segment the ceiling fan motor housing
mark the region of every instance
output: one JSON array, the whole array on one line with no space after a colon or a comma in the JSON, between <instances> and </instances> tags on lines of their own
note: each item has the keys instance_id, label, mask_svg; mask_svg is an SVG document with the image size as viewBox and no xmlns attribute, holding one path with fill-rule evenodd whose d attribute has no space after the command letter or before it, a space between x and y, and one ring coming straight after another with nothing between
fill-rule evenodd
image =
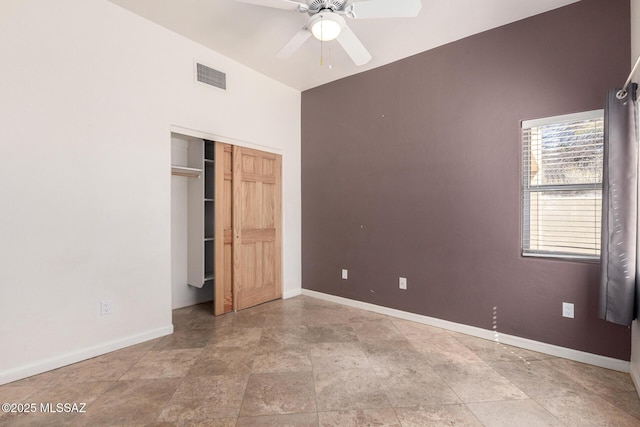
<instances>
[{"instance_id":1,"label":"ceiling fan motor housing","mask_svg":"<svg viewBox=\"0 0 640 427\"><path fill-rule=\"evenodd\" d=\"M338 11L342 11L344 7L348 0L312 0L309 4L308 14L313 15L318 13L324 10L329 10L334 12Z\"/></svg>"}]
</instances>

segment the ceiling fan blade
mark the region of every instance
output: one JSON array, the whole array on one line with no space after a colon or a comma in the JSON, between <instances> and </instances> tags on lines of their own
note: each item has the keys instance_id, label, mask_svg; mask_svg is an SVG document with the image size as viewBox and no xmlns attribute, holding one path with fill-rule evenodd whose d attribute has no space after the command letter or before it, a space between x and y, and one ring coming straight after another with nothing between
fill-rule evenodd
<instances>
[{"instance_id":1,"label":"ceiling fan blade","mask_svg":"<svg viewBox=\"0 0 640 427\"><path fill-rule=\"evenodd\" d=\"M421 0L367 0L351 3L347 9L347 15L355 19L386 18L409 17L414 17L418 15L422 7Z\"/></svg>"},{"instance_id":2,"label":"ceiling fan blade","mask_svg":"<svg viewBox=\"0 0 640 427\"><path fill-rule=\"evenodd\" d=\"M306 27L297 32L290 41L286 43L284 47L278 52L277 57L280 59L286 59L292 56L307 40L311 36L311 32L307 31Z\"/></svg>"},{"instance_id":3,"label":"ceiling fan blade","mask_svg":"<svg viewBox=\"0 0 640 427\"><path fill-rule=\"evenodd\" d=\"M290 0L236 0L237 2L257 5L262 6L275 8L287 10L303 10L300 8L304 8L308 9L306 3Z\"/></svg>"},{"instance_id":4,"label":"ceiling fan blade","mask_svg":"<svg viewBox=\"0 0 640 427\"><path fill-rule=\"evenodd\" d=\"M340 44L351 58L355 64L359 66L368 63L372 58L370 54L354 33L351 30L348 26L345 26L341 33L337 38L338 43Z\"/></svg>"}]
</instances>

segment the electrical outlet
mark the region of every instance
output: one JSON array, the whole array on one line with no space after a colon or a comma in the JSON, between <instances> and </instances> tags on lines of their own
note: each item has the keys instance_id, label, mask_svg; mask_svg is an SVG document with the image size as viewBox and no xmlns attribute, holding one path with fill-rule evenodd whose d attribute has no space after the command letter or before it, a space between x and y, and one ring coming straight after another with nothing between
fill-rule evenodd
<instances>
[{"instance_id":1,"label":"electrical outlet","mask_svg":"<svg viewBox=\"0 0 640 427\"><path fill-rule=\"evenodd\" d=\"M348 278L348 270L346 269L342 269L342 274L341 276L343 280L347 280Z\"/></svg>"},{"instance_id":2,"label":"electrical outlet","mask_svg":"<svg viewBox=\"0 0 640 427\"><path fill-rule=\"evenodd\" d=\"M111 300L102 300L100 304L101 311L101 315L110 315L111 313Z\"/></svg>"},{"instance_id":3,"label":"electrical outlet","mask_svg":"<svg viewBox=\"0 0 640 427\"><path fill-rule=\"evenodd\" d=\"M574 305L573 303L569 303L563 302L562 309L562 313L563 317L572 318L574 318Z\"/></svg>"},{"instance_id":4,"label":"electrical outlet","mask_svg":"<svg viewBox=\"0 0 640 427\"><path fill-rule=\"evenodd\" d=\"M403 277L399 277L399 289L406 290L407 288L407 279Z\"/></svg>"}]
</instances>

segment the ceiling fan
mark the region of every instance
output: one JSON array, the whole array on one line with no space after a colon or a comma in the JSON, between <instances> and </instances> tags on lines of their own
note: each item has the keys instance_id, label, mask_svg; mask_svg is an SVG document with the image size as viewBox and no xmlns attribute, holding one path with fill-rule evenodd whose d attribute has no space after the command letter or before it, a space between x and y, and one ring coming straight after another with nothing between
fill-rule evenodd
<instances>
[{"instance_id":1,"label":"ceiling fan","mask_svg":"<svg viewBox=\"0 0 640 427\"><path fill-rule=\"evenodd\" d=\"M283 59L291 57L307 40L312 35L322 41L328 41L336 39L357 66L363 65L370 61L372 57L365 47L347 25L344 16L351 19L392 18L417 16L421 8L421 0L279 0L235 0L238 2L307 13L310 17L306 25L278 52L277 57Z\"/></svg>"}]
</instances>

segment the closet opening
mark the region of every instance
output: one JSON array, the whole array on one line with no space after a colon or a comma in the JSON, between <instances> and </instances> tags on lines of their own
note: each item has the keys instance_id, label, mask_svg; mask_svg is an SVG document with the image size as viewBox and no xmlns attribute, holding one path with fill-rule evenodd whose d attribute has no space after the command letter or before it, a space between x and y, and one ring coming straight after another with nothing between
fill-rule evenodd
<instances>
[{"instance_id":1,"label":"closet opening","mask_svg":"<svg viewBox=\"0 0 640 427\"><path fill-rule=\"evenodd\" d=\"M171 181L172 309L213 301L212 308L215 315L240 310L282 297L281 282L281 185L282 155L178 133L171 133Z\"/></svg>"}]
</instances>

